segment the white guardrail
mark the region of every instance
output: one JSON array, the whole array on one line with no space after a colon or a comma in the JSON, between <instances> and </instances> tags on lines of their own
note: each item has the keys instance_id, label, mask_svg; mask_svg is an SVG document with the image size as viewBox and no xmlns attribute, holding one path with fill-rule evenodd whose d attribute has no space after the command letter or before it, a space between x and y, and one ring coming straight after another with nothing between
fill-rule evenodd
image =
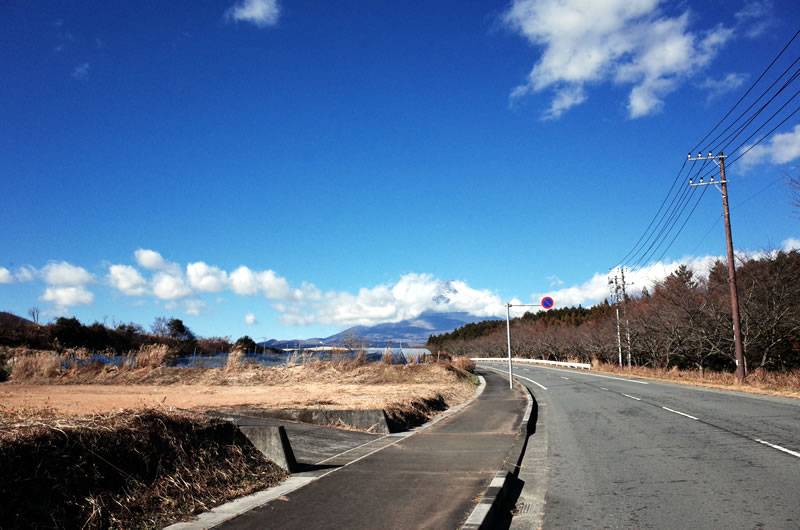
<instances>
[{"instance_id":1,"label":"white guardrail","mask_svg":"<svg viewBox=\"0 0 800 530\"><path fill-rule=\"evenodd\" d=\"M585 363L565 362L545 360L521 358L512 358L512 362L521 363L529 363L550 365L591 370L591 364ZM478 362L507 362L509 358L469 358L473 361Z\"/></svg>"}]
</instances>

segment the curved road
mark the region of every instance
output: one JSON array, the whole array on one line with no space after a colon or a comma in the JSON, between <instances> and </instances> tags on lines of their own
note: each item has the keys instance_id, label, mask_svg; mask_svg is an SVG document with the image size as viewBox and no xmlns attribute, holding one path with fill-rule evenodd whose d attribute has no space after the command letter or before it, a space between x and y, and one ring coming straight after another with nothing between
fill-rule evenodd
<instances>
[{"instance_id":1,"label":"curved road","mask_svg":"<svg viewBox=\"0 0 800 530\"><path fill-rule=\"evenodd\" d=\"M538 406L537 430L529 439L520 478L526 481L520 497L521 514L512 521L512 527L575 528L800 528L800 400L764 396L526 365L514 364L514 374L533 392ZM507 369L503 364L481 364L496 370Z\"/></svg>"}]
</instances>

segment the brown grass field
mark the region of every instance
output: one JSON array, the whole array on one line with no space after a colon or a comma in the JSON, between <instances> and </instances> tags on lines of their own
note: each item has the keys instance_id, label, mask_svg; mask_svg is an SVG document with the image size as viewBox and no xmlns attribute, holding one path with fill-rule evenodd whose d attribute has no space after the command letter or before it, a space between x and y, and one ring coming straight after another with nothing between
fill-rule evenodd
<instances>
[{"instance_id":1,"label":"brown grass field","mask_svg":"<svg viewBox=\"0 0 800 530\"><path fill-rule=\"evenodd\" d=\"M53 352L2 349L0 361L11 367L11 380L0 384L0 469L4 469L0 487L0 528L36 527L59 528L157 528L181 520L233 498L277 484L288 475L257 451L231 422L210 418L202 413L217 407L383 409L393 416L425 419L437 414L430 401L450 407L467 399L474 390L473 377L462 368L471 368L469 360L413 365L367 364L349 361L303 364L272 368L245 365L234 355L226 368L194 369L163 367L166 350L139 351L136 360L120 368L96 364L81 368Z\"/></svg>"},{"instance_id":2,"label":"brown grass field","mask_svg":"<svg viewBox=\"0 0 800 530\"><path fill-rule=\"evenodd\" d=\"M111 367L97 367L43 375L34 373L21 380L12 374L12 381L0 384L0 408L17 411L43 409L70 415L93 414L123 409L132 410L159 407L200 411L232 407L265 408L382 409L417 400L443 398L450 406L467 398L474 388L469 380L446 364L395 365L377 364L353 366L333 363L314 363L271 368L243 365L235 370L213 369L165 368L118 369Z\"/></svg>"}]
</instances>

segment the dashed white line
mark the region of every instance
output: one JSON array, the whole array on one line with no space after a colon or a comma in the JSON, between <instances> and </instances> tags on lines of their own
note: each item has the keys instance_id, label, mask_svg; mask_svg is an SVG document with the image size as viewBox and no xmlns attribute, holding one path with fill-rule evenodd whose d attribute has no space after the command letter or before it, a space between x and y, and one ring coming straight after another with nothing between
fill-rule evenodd
<instances>
[{"instance_id":1,"label":"dashed white line","mask_svg":"<svg viewBox=\"0 0 800 530\"><path fill-rule=\"evenodd\" d=\"M791 455L800 458L800 453L788 449L759 439L755 439L755 441L773 448Z\"/></svg>"},{"instance_id":2,"label":"dashed white line","mask_svg":"<svg viewBox=\"0 0 800 530\"><path fill-rule=\"evenodd\" d=\"M603 387L599 387L603 390L606 391L608 391L608 388Z\"/></svg>"},{"instance_id":3,"label":"dashed white line","mask_svg":"<svg viewBox=\"0 0 800 530\"><path fill-rule=\"evenodd\" d=\"M569 378L562 376L560 376L562 379L569 380Z\"/></svg>"},{"instance_id":4,"label":"dashed white line","mask_svg":"<svg viewBox=\"0 0 800 530\"><path fill-rule=\"evenodd\" d=\"M668 411L687 417L694 420L698 420L698 418L685 413L662 406L661 408Z\"/></svg>"},{"instance_id":5,"label":"dashed white line","mask_svg":"<svg viewBox=\"0 0 800 530\"><path fill-rule=\"evenodd\" d=\"M623 393L622 395L631 399L638 400L636 401L641 401L641 399L637 397L626 394Z\"/></svg>"}]
</instances>

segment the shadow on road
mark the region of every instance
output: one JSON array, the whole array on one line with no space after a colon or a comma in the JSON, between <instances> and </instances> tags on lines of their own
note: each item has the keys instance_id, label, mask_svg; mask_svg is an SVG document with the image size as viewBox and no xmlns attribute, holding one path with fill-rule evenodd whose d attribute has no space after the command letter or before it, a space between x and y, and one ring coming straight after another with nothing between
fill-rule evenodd
<instances>
[{"instance_id":1,"label":"shadow on road","mask_svg":"<svg viewBox=\"0 0 800 530\"><path fill-rule=\"evenodd\" d=\"M517 502L526 483L519 476L520 467L525 453L528 448L528 444L535 441L531 439L536 432L536 428L538 417L538 404L534 396L531 394L533 402L531 414L527 426L527 432L523 448L520 454L519 461L515 462L509 462L507 467L512 473L512 479L507 483L502 501L501 511L493 522L490 528L504 529L508 529L517 510Z\"/></svg>"}]
</instances>

